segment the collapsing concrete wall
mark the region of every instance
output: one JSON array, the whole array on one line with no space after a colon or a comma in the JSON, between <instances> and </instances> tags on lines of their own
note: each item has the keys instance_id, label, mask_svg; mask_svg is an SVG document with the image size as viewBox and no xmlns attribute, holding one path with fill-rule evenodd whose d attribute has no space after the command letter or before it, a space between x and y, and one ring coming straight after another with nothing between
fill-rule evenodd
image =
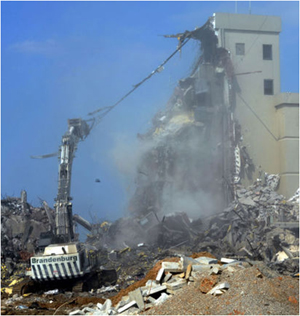
<instances>
[{"instance_id":1,"label":"collapsing concrete wall","mask_svg":"<svg viewBox=\"0 0 300 316\"><path fill-rule=\"evenodd\" d=\"M148 150L142 156L137 167L136 190L130 202L130 211L137 216L146 215L151 212L155 213L160 221L164 215L175 212L186 212L190 218L196 218L218 212L224 208L234 198L233 185L233 177L236 172L234 160L234 147L235 137L233 119L231 114L232 84L231 85L233 71L227 51L222 48L217 48L217 40L209 20L203 27L194 31L176 35L181 42L188 37L202 41L202 54L198 59L194 69L189 77L180 80L164 110L156 114L153 120L153 126L145 135L139 135L142 144L147 146Z\"/></svg>"}]
</instances>

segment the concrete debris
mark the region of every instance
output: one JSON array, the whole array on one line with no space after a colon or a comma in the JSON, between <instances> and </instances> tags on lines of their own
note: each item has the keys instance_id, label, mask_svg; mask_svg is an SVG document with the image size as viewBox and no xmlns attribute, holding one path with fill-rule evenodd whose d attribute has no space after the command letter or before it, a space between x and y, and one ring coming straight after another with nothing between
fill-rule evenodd
<instances>
[{"instance_id":1,"label":"concrete debris","mask_svg":"<svg viewBox=\"0 0 300 316\"><path fill-rule=\"evenodd\" d=\"M165 270L163 266L159 271L157 275L156 280L158 282L160 282L164 273Z\"/></svg>"},{"instance_id":2,"label":"concrete debris","mask_svg":"<svg viewBox=\"0 0 300 316\"><path fill-rule=\"evenodd\" d=\"M144 292L142 293L146 293L147 296L162 292L163 291L167 289L167 286L166 285L162 285L160 286L152 287L148 289Z\"/></svg>"},{"instance_id":3,"label":"concrete debris","mask_svg":"<svg viewBox=\"0 0 300 316\"><path fill-rule=\"evenodd\" d=\"M211 264L215 264L219 261L216 259L205 257L201 257L194 259L199 262L201 264L209 265Z\"/></svg>"},{"instance_id":4,"label":"concrete debris","mask_svg":"<svg viewBox=\"0 0 300 316\"><path fill-rule=\"evenodd\" d=\"M231 263L236 261L237 260L226 258L222 258L219 260L223 263Z\"/></svg>"},{"instance_id":5,"label":"concrete debris","mask_svg":"<svg viewBox=\"0 0 300 316\"><path fill-rule=\"evenodd\" d=\"M110 286L106 287L104 286L98 289L97 288L97 292L98 294L108 292L116 291L118 290L118 286L116 285L114 286Z\"/></svg>"},{"instance_id":6,"label":"concrete debris","mask_svg":"<svg viewBox=\"0 0 300 316\"><path fill-rule=\"evenodd\" d=\"M131 307L137 304L136 303L135 301L131 301L131 302L122 307L118 309L118 313L121 313L127 310Z\"/></svg>"},{"instance_id":7,"label":"concrete debris","mask_svg":"<svg viewBox=\"0 0 300 316\"><path fill-rule=\"evenodd\" d=\"M274 192L278 187L280 179L280 176L277 174L269 174L265 173L265 179L266 185L272 189Z\"/></svg>"},{"instance_id":8,"label":"concrete debris","mask_svg":"<svg viewBox=\"0 0 300 316\"><path fill-rule=\"evenodd\" d=\"M143 296L140 288L136 289L136 290L129 293L129 298L130 296L131 300L135 301L137 305L140 310L143 310L145 305L144 302Z\"/></svg>"},{"instance_id":9,"label":"concrete debris","mask_svg":"<svg viewBox=\"0 0 300 316\"><path fill-rule=\"evenodd\" d=\"M290 202L294 202L298 204L299 204L299 196L300 188L298 188L294 195L287 201Z\"/></svg>"},{"instance_id":10,"label":"concrete debris","mask_svg":"<svg viewBox=\"0 0 300 316\"><path fill-rule=\"evenodd\" d=\"M164 271L169 272L183 272L183 263L181 262L163 262L162 265L162 269L163 267Z\"/></svg>"},{"instance_id":11,"label":"concrete debris","mask_svg":"<svg viewBox=\"0 0 300 316\"><path fill-rule=\"evenodd\" d=\"M219 295L224 293L225 291L226 290L230 288L228 287L230 287L228 282L223 282L214 287L208 292L206 293L208 294L215 295Z\"/></svg>"},{"instance_id":12,"label":"concrete debris","mask_svg":"<svg viewBox=\"0 0 300 316\"><path fill-rule=\"evenodd\" d=\"M173 280L167 283L166 284L167 289L167 293L172 293L173 295L175 291L182 288L182 287L186 285L186 283L187 283L185 279L176 279L178 280L173 279Z\"/></svg>"},{"instance_id":13,"label":"concrete debris","mask_svg":"<svg viewBox=\"0 0 300 316\"><path fill-rule=\"evenodd\" d=\"M160 297L156 300L155 304L158 305L163 304L170 296L168 294L164 293L162 293Z\"/></svg>"}]
</instances>

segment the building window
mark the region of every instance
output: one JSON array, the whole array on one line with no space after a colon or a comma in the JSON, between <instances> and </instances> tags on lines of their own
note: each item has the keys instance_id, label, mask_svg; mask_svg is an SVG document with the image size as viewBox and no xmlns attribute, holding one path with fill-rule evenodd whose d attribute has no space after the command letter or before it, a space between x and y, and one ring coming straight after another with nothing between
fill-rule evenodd
<instances>
[{"instance_id":1,"label":"building window","mask_svg":"<svg viewBox=\"0 0 300 316\"><path fill-rule=\"evenodd\" d=\"M272 60L272 45L263 45L263 60Z\"/></svg>"},{"instance_id":2,"label":"building window","mask_svg":"<svg viewBox=\"0 0 300 316\"><path fill-rule=\"evenodd\" d=\"M236 55L245 55L245 44L243 43L236 43Z\"/></svg>"},{"instance_id":3,"label":"building window","mask_svg":"<svg viewBox=\"0 0 300 316\"><path fill-rule=\"evenodd\" d=\"M269 79L265 79L264 82L264 94L267 95L273 95L273 80Z\"/></svg>"}]
</instances>

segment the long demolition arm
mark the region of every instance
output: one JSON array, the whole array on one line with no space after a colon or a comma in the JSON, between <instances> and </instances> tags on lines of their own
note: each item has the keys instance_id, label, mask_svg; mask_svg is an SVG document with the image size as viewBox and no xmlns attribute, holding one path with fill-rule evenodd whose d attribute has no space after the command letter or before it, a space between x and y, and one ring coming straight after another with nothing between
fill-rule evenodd
<instances>
[{"instance_id":1,"label":"long demolition arm","mask_svg":"<svg viewBox=\"0 0 300 316\"><path fill-rule=\"evenodd\" d=\"M74 238L72 212L72 206L70 193L71 183L72 165L78 142L85 139L88 135L91 129L91 128L85 120L79 119L70 119L68 122L68 130L62 137L62 142L60 147L58 185L58 191L55 205L55 233L57 242L71 242Z\"/></svg>"}]
</instances>

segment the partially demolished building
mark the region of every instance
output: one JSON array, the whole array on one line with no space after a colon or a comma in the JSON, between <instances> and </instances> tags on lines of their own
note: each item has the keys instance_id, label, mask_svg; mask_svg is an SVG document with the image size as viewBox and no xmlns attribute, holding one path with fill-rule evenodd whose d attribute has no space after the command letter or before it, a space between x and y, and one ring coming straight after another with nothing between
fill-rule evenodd
<instances>
[{"instance_id":1,"label":"partially demolished building","mask_svg":"<svg viewBox=\"0 0 300 316\"><path fill-rule=\"evenodd\" d=\"M191 215L199 216L223 209L236 197L236 184L250 185L258 179L264 181L268 174L277 174L273 189L286 196L290 196L297 190L299 181L298 152L299 128L298 115L299 109L298 94L280 93L279 36L281 29L280 17L217 13L202 27L190 32L165 36L178 38L181 44L188 38L201 41L201 53L190 76L180 80L164 110L158 113L153 119L153 127L144 135L138 135L142 142L148 149L144 154L137 169L137 189L131 201L130 210L135 214L161 213L160 219L166 214L176 211L184 211Z\"/></svg>"},{"instance_id":2,"label":"partially demolished building","mask_svg":"<svg viewBox=\"0 0 300 316\"><path fill-rule=\"evenodd\" d=\"M243 14L215 13L214 18L214 28L218 37L219 46L225 48L229 51L234 69L235 97L234 114L241 127L241 134L243 141L240 147L241 152L245 147L250 154L255 168L252 179L246 177L243 183L248 185L255 179L259 177L259 172L265 172L269 174L280 174L280 182L277 191L286 196L291 196L299 186L299 93L281 92L280 81L280 56L279 37L281 30L281 17Z\"/></svg>"}]
</instances>

